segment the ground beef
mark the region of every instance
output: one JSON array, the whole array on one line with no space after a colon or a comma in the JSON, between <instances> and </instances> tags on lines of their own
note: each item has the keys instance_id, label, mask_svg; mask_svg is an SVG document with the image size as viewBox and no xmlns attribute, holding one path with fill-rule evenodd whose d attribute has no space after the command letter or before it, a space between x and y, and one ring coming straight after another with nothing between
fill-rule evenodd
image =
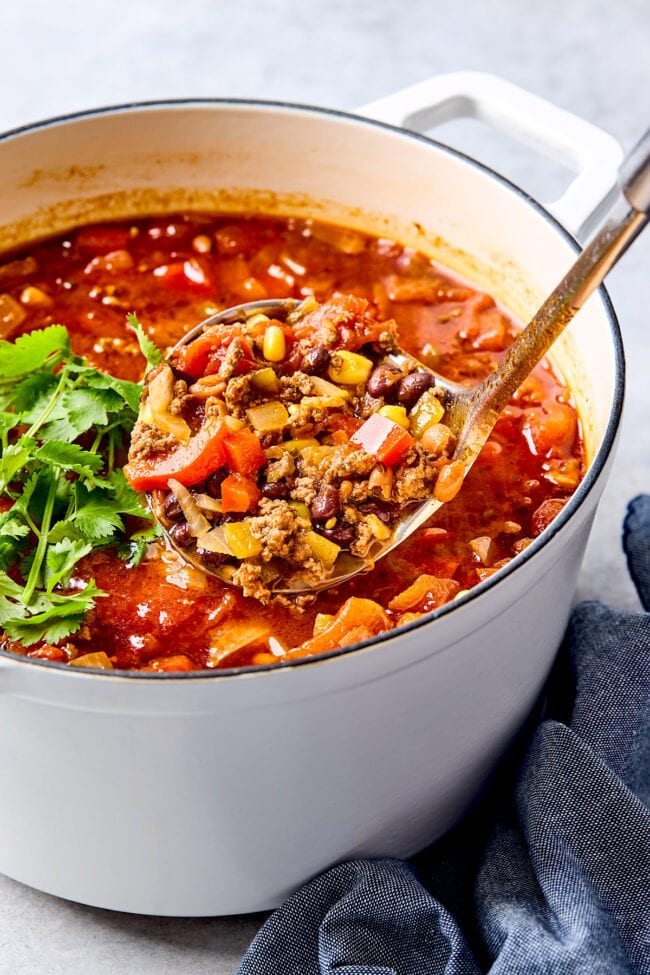
<instances>
[{"instance_id":1,"label":"ground beef","mask_svg":"<svg viewBox=\"0 0 650 975\"><path fill-rule=\"evenodd\" d=\"M325 481L331 483L349 477L367 477L375 466L377 462L375 458L360 448L352 448L346 444L337 447L328 460L327 468L322 476Z\"/></svg>"},{"instance_id":2,"label":"ground beef","mask_svg":"<svg viewBox=\"0 0 650 975\"><path fill-rule=\"evenodd\" d=\"M393 487L391 496L393 501L402 502L425 499L431 495L432 485L436 479L439 466L439 462L432 459L430 455L417 443L408 452L399 466L395 469Z\"/></svg>"},{"instance_id":3,"label":"ground beef","mask_svg":"<svg viewBox=\"0 0 650 975\"><path fill-rule=\"evenodd\" d=\"M280 399L286 402L299 402L303 396L309 396L313 393L314 387L311 377L304 373L299 371L290 376L281 377L280 381L282 388Z\"/></svg>"},{"instance_id":4,"label":"ground beef","mask_svg":"<svg viewBox=\"0 0 650 975\"><path fill-rule=\"evenodd\" d=\"M243 356L242 340L236 337L229 343L225 356L218 369L218 375L224 382L228 382L234 374L236 369L237 365Z\"/></svg>"},{"instance_id":5,"label":"ground beef","mask_svg":"<svg viewBox=\"0 0 650 975\"><path fill-rule=\"evenodd\" d=\"M249 374L233 377L226 386L224 394L224 400L232 415L240 419L245 419L245 411L257 402L261 402L266 398L253 384L253 374Z\"/></svg>"},{"instance_id":6,"label":"ground beef","mask_svg":"<svg viewBox=\"0 0 650 975\"><path fill-rule=\"evenodd\" d=\"M284 480L292 476L295 471L295 462L290 452L285 450L282 453L281 457L276 460L272 460L268 465L266 479L269 483L274 483L280 480Z\"/></svg>"},{"instance_id":7,"label":"ground beef","mask_svg":"<svg viewBox=\"0 0 650 975\"><path fill-rule=\"evenodd\" d=\"M157 454L166 452L179 444L173 435L164 433L157 428L138 419L132 431L129 457L131 462L137 462Z\"/></svg>"},{"instance_id":8,"label":"ground beef","mask_svg":"<svg viewBox=\"0 0 650 975\"><path fill-rule=\"evenodd\" d=\"M169 406L169 411L172 415L181 416L183 412L186 403L190 397L188 393L187 384L184 380L175 380L173 387L173 397Z\"/></svg>"},{"instance_id":9,"label":"ground beef","mask_svg":"<svg viewBox=\"0 0 650 975\"><path fill-rule=\"evenodd\" d=\"M308 475L297 478L291 492L292 499L303 502L309 505L313 502L317 492L317 479L312 475Z\"/></svg>"}]
</instances>

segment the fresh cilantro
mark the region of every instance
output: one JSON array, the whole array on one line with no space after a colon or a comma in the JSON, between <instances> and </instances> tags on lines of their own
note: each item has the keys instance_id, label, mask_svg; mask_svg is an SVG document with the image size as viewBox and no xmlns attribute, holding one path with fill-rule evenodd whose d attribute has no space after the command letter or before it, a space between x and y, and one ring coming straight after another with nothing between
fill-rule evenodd
<instances>
[{"instance_id":1,"label":"fresh cilantro","mask_svg":"<svg viewBox=\"0 0 650 975\"><path fill-rule=\"evenodd\" d=\"M141 531L133 533L126 544L120 547L118 553L129 568L139 565L147 551L148 546L162 535L162 529L158 523L154 522L151 526Z\"/></svg>"},{"instance_id":2,"label":"fresh cilantro","mask_svg":"<svg viewBox=\"0 0 650 975\"><path fill-rule=\"evenodd\" d=\"M48 364L50 373L59 362L71 356L69 337L66 328L61 325L52 325L47 328L21 336L13 343L5 340L0 341L0 377L5 380L28 375Z\"/></svg>"},{"instance_id":3,"label":"fresh cilantro","mask_svg":"<svg viewBox=\"0 0 650 975\"><path fill-rule=\"evenodd\" d=\"M28 646L43 640L54 644L76 632L102 592L92 579L82 585L75 573L79 562L98 547L115 546L128 565L138 565L147 545L161 533L139 495L130 487L122 472L130 432L137 417L142 385L106 375L72 353L67 330L59 324L19 337L14 343L0 341L0 602L0 626L7 636ZM129 316L149 368L163 358L134 317Z\"/></svg>"},{"instance_id":4,"label":"fresh cilantro","mask_svg":"<svg viewBox=\"0 0 650 975\"><path fill-rule=\"evenodd\" d=\"M134 312L127 314L127 320L135 332L141 352L147 361L147 365L149 370L155 367L162 361L163 357L162 353L147 335L139 322Z\"/></svg>"}]
</instances>

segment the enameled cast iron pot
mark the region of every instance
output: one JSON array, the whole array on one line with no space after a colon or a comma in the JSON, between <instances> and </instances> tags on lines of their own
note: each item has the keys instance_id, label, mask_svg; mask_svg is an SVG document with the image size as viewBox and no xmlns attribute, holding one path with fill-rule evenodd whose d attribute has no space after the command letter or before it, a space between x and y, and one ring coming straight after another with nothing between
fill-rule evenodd
<instances>
[{"instance_id":1,"label":"enameled cast iron pot","mask_svg":"<svg viewBox=\"0 0 650 975\"><path fill-rule=\"evenodd\" d=\"M545 680L566 624L588 532L610 467L622 402L623 362L618 328L606 295L602 290L572 324L553 357L571 383L582 415L590 463L588 475L557 520L510 565L460 599L425 618L373 641L281 668L166 675L92 672L0 653L0 872L45 891L97 906L159 915L213 915L269 909L312 875L342 858L364 855L410 856L447 829L467 807L529 713ZM525 321L571 262L577 246L561 224L574 230L612 186L621 150L609 136L532 96L488 76L460 74L438 77L367 108L365 115L418 129L457 115L473 115L521 135L580 171L553 215L492 171L421 135L366 118L299 106L217 100L128 106L49 121L0 138L0 251L87 221L182 209L248 210L319 217L414 244L491 292Z\"/></svg>"}]
</instances>

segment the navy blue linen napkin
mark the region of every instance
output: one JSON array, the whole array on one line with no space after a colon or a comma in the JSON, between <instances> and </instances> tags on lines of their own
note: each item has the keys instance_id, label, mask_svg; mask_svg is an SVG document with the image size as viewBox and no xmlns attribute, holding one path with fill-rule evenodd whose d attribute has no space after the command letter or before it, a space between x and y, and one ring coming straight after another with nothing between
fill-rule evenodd
<instances>
[{"instance_id":1,"label":"navy blue linen napkin","mask_svg":"<svg viewBox=\"0 0 650 975\"><path fill-rule=\"evenodd\" d=\"M650 496L637 497L629 506L622 537L630 571L646 613L631 613L591 602L576 607L548 689L547 707L521 753L506 762L487 793L458 827L410 863L393 860L356 860L337 865L303 887L266 921L243 958L237 975L485 975L613 975L650 973L650 614Z\"/></svg>"}]
</instances>

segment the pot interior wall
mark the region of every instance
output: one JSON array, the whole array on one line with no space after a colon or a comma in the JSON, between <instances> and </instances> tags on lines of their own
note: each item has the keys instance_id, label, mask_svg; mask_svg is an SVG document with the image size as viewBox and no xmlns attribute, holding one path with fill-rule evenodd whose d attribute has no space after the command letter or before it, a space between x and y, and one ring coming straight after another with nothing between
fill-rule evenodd
<instances>
[{"instance_id":1,"label":"pot interior wall","mask_svg":"<svg viewBox=\"0 0 650 975\"><path fill-rule=\"evenodd\" d=\"M185 209L311 216L395 238L416 247L493 294L520 319L527 320L571 263L574 250L545 216L524 197L471 162L423 140L369 123L319 111L244 104L191 103L111 111L48 124L7 137L0 144L3 179L0 189L0 251L13 250L28 242L90 221ZM614 343L603 301L595 297L556 345L553 358L572 386L581 416L590 460L595 457L605 431L615 390Z\"/></svg>"}]
</instances>

